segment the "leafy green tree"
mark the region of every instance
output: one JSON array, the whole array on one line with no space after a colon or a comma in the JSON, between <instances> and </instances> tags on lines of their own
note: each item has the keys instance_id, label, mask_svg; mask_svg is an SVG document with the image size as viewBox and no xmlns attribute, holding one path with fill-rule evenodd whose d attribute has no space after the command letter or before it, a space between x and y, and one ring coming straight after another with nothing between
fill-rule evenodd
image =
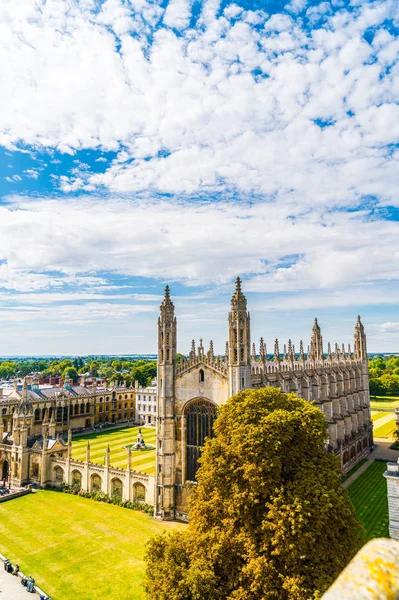
<instances>
[{"instance_id":1,"label":"leafy green tree","mask_svg":"<svg viewBox=\"0 0 399 600\"><path fill-rule=\"evenodd\" d=\"M149 543L146 556L147 564L146 591L148 600L308 600L318 598L338 575L362 544L362 531L347 493L340 483L340 466L336 457L325 451L327 428L324 415L309 402L275 388L241 391L222 407L214 426L215 438L206 441L197 475L198 485L193 488L190 499L190 522L187 531L157 536Z\"/></svg>"},{"instance_id":2,"label":"leafy green tree","mask_svg":"<svg viewBox=\"0 0 399 600\"><path fill-rule=\"evenodd\" d=\"M386 391L386 395L399 395L399 377L390 373L384 373L379 379L380 383L382 384Z\"/></svg>"},{"instance_id":3,"label":"leafy green tree","mask_svg":"<svg viewBox=\"0 0 399 600\"><path fill-rule=\"evenodd\" d=\"M399 367L399 357L390 357L386 362L386 369L389 371L393 371L394 369Z\"/></svg>"},{"instance_id":4,"label":"leafy green tree","mask_svg":"<svg viewBox=\"0 0 399 600\"><path fill-rule=\"evenodd\" d=\"M100 367L100 365L99 361L95 360L90 362L90 372L91 372L93 376L98 376L98 372Z\"/></svg>"},{"instance_id":5,"label":"leafy green tree","mask_svg":"<svg viewBox=\"0 0 399 600\"><path fill-rule=\"evenodd\" d=\"M112 368L116 371L121 371L122 367L122 364L120 360L114 360L112 363Z\"/></svg>"},{"instance_id":6,"label":"leafy green tree","mask_svg":"<svg viewBox=\"0 0 399 600\"><path fill-rule=\"evenodd\" d=\"M369 383L370 395L375 397L376 396L383 396L387 394L387 392L386 388L380 380L379 378L373 378L369 380Z\"/></svg>"},{"instance_id":7,"label":"leafy green tree","mask_svg":"<svg viewBox=\"0 0 399 600\"><path fill-rule=\"evenodd\" d=\"M75 367L73 366L69 366L64 369L62 376L64 380L71 378L74 382L77 382L79 376L77 371Z\"/></svg>"}]
</instances>

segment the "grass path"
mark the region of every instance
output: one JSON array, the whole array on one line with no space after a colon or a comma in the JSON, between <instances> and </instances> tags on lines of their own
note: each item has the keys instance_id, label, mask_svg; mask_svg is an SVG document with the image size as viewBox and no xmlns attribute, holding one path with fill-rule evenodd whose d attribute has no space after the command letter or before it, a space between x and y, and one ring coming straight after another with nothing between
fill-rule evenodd
<instances>
[{"instance_id":1,"label":"grass path","mask_svg":"<svg viewBox=\"0 0 399 600\"><path fill-rule=\"evenodd\" d=\"M59 492L40 491L0 505L0 552L14 563L18 562L23 572L34 577L37 583L54 600L92 600L109 598L113 600L144 600L143 582L145 570L144 555L146 542L155 534L185 526L177 523L161 523L142 513Z\"/></svg>"},{"instance_id":2,"label":"grass path","mask_svg":"<svg viewBox=\"0 0 399 600\"><path fill-rule=\"evenodd\" d=\"M367 541L375 537L388 537L388 530L389 520L388 515L387 484L383 474L386 470L386 462L382 461L374 461L370 465L348 488L349 494L358 516L366 529L365 540Z\"/></svg>"},{"instance_id":3,"label":"grass path","mask_svg":"<svg viewBox=\"0 0 399 600\"><path fill-rule=\"evenodd\" d=\"M90 460L94 463L103 464L107 446L110 445L110 462L113 467L127 468L127 451L124 446L135 442L140 427L126 427L124 428L111 431L98 432L87 434L73 438L72 443L72 457L78 460L85 460L87 443L90 442ZM132 452L132 459L131 463L134 470L147 473L151 475L155 474L155 450ZM147 428L141 427L142 432L145 442L154 445L156 444L156 433L155 428Z\"/></svg>"},{"instance_id":4,"label":"grass path","mask_svg":"<svg viewBox=\"0 0 399 600\"><path fill-rule=\"evenodd\" d=\"M372 412L372 418L374 426L373 429L373 434L375 438L389 438L393 437L393 433L396 429L396 418L394 413L388 413L384 412L376 413Z\"/></svg>"}]
</instances>

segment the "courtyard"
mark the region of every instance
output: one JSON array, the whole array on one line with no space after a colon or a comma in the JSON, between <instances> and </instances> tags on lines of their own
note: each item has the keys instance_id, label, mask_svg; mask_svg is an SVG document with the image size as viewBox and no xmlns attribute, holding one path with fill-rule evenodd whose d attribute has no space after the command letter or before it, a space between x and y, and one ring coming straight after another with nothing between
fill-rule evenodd
<instances>
[{"instance_id":1,"label":"courtyard","mask_svg":"<svg viewBox=\"0 0 399 600\"><path fill-rule=\"evenodd\" d=\"M127 468L127 451L125 446L135 442L140 428L141 429L145 442L155 446L156 440L156 432L155 428L137 427L126 427L109 431L104 430L72 438L72 458L85 461L86 457L87 442L90 442L90 459L92 463L103 464L107 446L110 445L110 462L112 466L122 468ZM131 465L134 470L152 475L155 475L155 449L150 450L142 450L131 453Z\"/></svg>"},{"instance_id":2,"label":"courtyard","mask_svg":"<svg viewBox=\"0 0 399 600\"><path fill-rule=\"evenodd\" d=\"M185 527L181 524L158 522L143 513L55 491L40 491L0 505L0 552L14 563L18 563L23 572L34 577L37 583L54 600L92 600L96 598L111 598L115 600L140 600L144 598L143 582L145 570L144 556L146 542L154 535L162 532Z\"/></svg>"}]
</instances>

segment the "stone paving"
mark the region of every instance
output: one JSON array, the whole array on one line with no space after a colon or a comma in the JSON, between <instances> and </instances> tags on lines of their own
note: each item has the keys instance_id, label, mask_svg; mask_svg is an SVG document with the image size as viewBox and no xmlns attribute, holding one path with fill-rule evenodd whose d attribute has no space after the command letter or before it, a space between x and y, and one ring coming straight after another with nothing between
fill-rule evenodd
<instances>
[{"instance_id":1,"label":"stone paving","mask_svg":"<svg viewBox=\"0 0 399 600\"><path fill-rule=\"evenodd\" d=\"M26 600L29 598L38 599L38 596L35 594L29 594L26 589L26 588L21 585L19 578L8 573L4 569L3 564L4 563L0 562L0 600Z\"/></svg>"},{"instance_id":2,"label":"stone paving","mask_svg":"<svg viewBox=\"0 0 399 600\"><path fill-rule=\"evenodd\" d=\"M382 459L388 461L396 462L399 457L399 451L390 449L390 447L394 440L374 439L374 450L369 456L366 463L365 463L350 477L343 483L343 487L346 488L362 474L374 460L378 459Z\"/></svg>"}]
</instances>

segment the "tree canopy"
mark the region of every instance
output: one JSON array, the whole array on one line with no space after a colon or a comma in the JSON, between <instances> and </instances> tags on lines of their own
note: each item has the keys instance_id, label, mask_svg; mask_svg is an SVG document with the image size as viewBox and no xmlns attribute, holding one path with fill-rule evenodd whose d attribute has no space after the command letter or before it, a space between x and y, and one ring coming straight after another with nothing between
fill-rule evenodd
<instances>
[{"instance_id":1,"label":"tree canopy","mask_svg":"<svg viewBox=\"0 0 399 600\"><path fill-rule=\"evenodd\" d=\"M190 498L189 525L186 531L158 536L149 543L146 556L147 566L146 592L148 600L307 600L319 598L356 552L362 543L361 527L347 493L340 484L340 467L337 458L325 450L327 430L324 414L309 402L275 388L241 391L222 407L214 426L215 438L206 441L197 475L197 485L193 487Z\"/></svg>"},{"instance_id":2,"label":"tree canopy","mask_svg":"<svg viewBox=\"0 0 399 600\"><path fill-rule=\"evenodd\" d=\"M399 357L395 356L385 359L381 355L369 361L368 369L369 367L369 376L370 392L371 396L385 395L388 396L395 396L399 395Z\"/></svg>"}]
</instances>

